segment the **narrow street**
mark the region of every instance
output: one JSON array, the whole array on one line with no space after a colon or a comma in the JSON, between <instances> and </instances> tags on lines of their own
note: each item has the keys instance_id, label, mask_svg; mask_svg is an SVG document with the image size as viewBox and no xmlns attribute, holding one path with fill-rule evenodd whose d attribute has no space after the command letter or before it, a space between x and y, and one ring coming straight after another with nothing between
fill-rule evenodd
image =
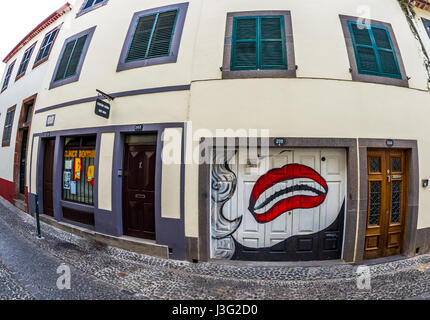
<instances>
[{"instance_id":1,"label":"narrow street","mask_svg":"<svg viewBox=\"0 0 430 320\"><path fill-rule=\"evenodd\" d=\"M150 257L92 243L42 224L43 241L36 238L33 218L21 212L1 199L0 204L0 299L70 299L74 300L99 299L351 299L430 299L430 255L425 255L408 259L370 266L372 290L357 290L355 266L344 264L327 264L307 266L277 265L241 265L205 263L194 264ZM56 269L63 263L71 268L71 290L59 290L56 283L59 276Z\"/></svg>"}]
</instances>

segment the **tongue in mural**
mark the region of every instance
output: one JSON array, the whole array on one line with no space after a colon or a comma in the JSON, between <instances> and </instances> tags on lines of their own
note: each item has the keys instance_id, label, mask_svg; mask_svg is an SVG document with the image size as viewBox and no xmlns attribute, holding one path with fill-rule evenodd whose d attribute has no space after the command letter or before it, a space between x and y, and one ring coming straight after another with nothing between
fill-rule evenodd
<instances>
[{"instance_id":1,"label":"tongue in mural","mask_svg":"<svg viewBox=\"0 0 430 320\"><path fill-rule=\"evenodd\" d=\"M258 179L251 193L249 204L249 209L258 223L267 223L275 219L286 212L296 209L309 209L320 206L326 200L328 189L328 185L322 176L311 168L300 164L290 164L278 169L273 169ZM291 183L295 179L299 179L300 183Z\"/></svg>"}]
</instances>

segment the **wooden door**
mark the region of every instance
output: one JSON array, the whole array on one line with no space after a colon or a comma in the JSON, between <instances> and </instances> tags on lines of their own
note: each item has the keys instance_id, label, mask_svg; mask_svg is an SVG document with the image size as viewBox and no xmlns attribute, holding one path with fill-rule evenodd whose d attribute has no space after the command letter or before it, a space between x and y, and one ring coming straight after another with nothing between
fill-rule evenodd
<instances>
[{"instance_id":1,"label":"wooden door","mask_svg":"<svg viewBox=\"0 0 430 320\"><path fill-rule=\"evenodd\" d=\"M154 240L156 239L155 228L155 178L156 156L156 145L131 145L125 144L123 190L123 202L124 234L130 236Z\"/></svg>"},{"instance_id":2,"label":"wooden door","mask_svg":"<svg viewBox=\"0 0 430 320\"><path fill-rule=\"evenodd\" d=\"M50 216L54 217L53 200L53 168L55 145L55 139L48 139L45 143L45 148L43 164L43 213Z\"/></svg>"},{"instance_id":3,"label":"wooden door","mask_svg":"<svg viewBox=\"0 0 430 320\"><path fill-rule=\"evenodd\" d=\"M368 152L368 211L364 259L383 257L402 253L403 248L404 233L406 217L407 190L408 179L405 152L397 150L372 150Z\"/></svg>"},{"instance_id":4,"label":"wooden door","mask_svg":"<svg viewBox=\"0 0 430 320\"><path fill-rule=\"evenodd\" d=\"M22 133L22 141L20 158L19 181L19 190L20 194L25 195L25 191L26 171L26 163L27 149L28 133L28 129L24 129Z\"/></svg>"}]
</instances>

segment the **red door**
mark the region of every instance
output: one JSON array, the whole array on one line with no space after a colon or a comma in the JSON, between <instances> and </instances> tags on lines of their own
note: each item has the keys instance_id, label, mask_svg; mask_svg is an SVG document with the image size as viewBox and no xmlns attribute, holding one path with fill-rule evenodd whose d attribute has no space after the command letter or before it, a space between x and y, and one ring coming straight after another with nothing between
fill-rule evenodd
<instances>
[{"instance_id":1,"label":"red door","mask_svg":"<svg viewBox=\"0 0 430 320\"><path fill-rule=\"evenodd\" d=\"M53 168L55 145L55 139L46 140L45 147L43 166L43 214L54 217L53 200Z\"/></svg>"},{"instance_id":2,"label":"red door","mask_svg":"<svg viewBox=\"0 0 430 320\"><path fill-rule=\"evenodd\" d=\"M155 189L156 145L131 145L125 144L123 190L123 212L124 234L135 237L155 240L155 207L154 203Z\"/></svg>"}]
</instances>

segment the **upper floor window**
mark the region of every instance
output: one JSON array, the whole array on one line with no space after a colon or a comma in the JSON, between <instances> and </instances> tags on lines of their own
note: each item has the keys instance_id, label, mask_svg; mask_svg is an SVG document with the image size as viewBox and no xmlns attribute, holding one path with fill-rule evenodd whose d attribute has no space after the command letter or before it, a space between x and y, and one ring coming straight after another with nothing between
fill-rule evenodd
<instances>
[{"instance_id":1,"label":"upper floor window","mask_svg":"<svg viewBox=\"0 0 430 320\"><path fill-rule=\"evenodd\" d=\"M122 51L117 71L145 66L149 65L176 62L179 49L179 45L188 5L188 3L167 6L160 8L147 10L136 13L133 18Z\"/></svg>"},{"instance_id":2,"label":"upper floor window","mask_svg":"<svg viewBox=\"0 0 430 320\"><path fill-rule=\"evenodd\" d=\"M430 37L430 20L423 18L421 18L422 21L425 29L429 37Z\"/></svg>"},{"instance_id":3,"label":"upper floor window","mask_svg":"<svg viewBox=\"0 0 430 320\"><path fill-rule=\"evenodd\" d=\"M57 63L52 81L51 82L50 89L73 82L78 81L85 57L90 43L96 27L93 27L69 38L66 40L61 52L60 57Z\"/></svg>"},{"instance_id":4,"label":"upper floor window","mask_svg":"<svg viewBox=\"0 0 430 320\"><path fill-rule=\"evenodd\" d=\"M40 48L37 56L35 62L34 67L38 66L39 65L48 60L51 50L59 32L59 27L58 27L48 33L45 37Z\"/></svg>"},{"instance_id":5,"label":"upper floor window","mask_svg":"<svg viewBox=\"0 0 430 320\"><path fill-rule=\"evenodd\" d=\"M14 62L10 64L7 70L5 78L3 83L1 92L5 91L7 89L11 76L14 66L15 66L16 60Z\"/></svg>"},{"instance_id":6,"label":"upper floor window","mask_svg":"<svg viewBox=\"0 0 430 320\"><path fill-rule=\"evenodd\" d=\"M289 11L279 11L263 12L247 12L229 13L227 19L224 61L223 66L223 78L249 77L294 77L296 73L292 32L291 16Z\"/></svg>"},{"instance_id":7,"label":"upper floor window","mask_svg":"<svg viewBox=\"0 0 430 320\"><path fill-rule=\"evenodd\" d=\"M98 8L107 4L108 0L84 0L83 4L79 11L77 15L78 16L82 15L88 12Z\"/></svg>"},{"instance_id":8,"label":"upper floor window","mask_svg":"<svg viewBox=\"0 0 430 320\"><path fill-rule=\"evenodd\" d=\"M408 86L408 81L404 69L400 53L391 25L386 23L372 20L369 24L365 24L358 22L358 18L341 16L341 20L344 31L351 67L352 79L361 81Z\"/></svg>"},{"instance_id":9,"label":"upper floor window","mask_svg":"<svg viewBox=\"0 0 430 320\"><path fill-rule=\"evenodd\" d=\"M6 114L4 130L3 132L2 145L3 147L8 146L10 146L10 142L12 133L12 129L15 112L16 106L15 106L8 109Z\"/></svg>"},{"instance_id":10,"label":"upper floor window","mask_svg":"<svg viewBox=\"0 0 430 320\"><path fill-rule=\"evenodd\" d=\"M36 44L34 44L29 48L28 48L25 52L17 73L16 80L17 80L24 76L27 69L28 65Z\"/></svg>"}]
</instances>

